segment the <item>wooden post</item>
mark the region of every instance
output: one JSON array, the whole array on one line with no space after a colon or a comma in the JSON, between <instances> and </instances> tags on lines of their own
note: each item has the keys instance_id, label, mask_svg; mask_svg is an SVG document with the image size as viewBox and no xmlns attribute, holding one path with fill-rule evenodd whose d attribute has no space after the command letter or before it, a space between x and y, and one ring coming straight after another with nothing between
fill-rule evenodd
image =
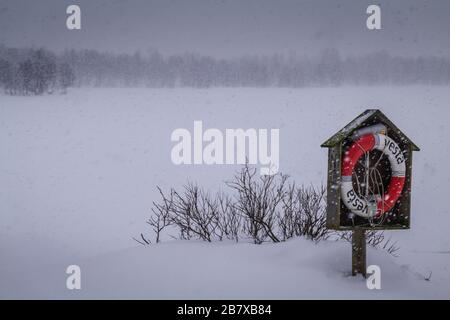
<instances>
[{"instance_id":1,"label":"wooden post","mask_svg":"<svg viewBox=\"0 0 450 320\"><path fill-rule=\"evenodd\" d=\"M355 276L358 274L362 274L366 278L366 244L365 229L356 229L352 231L352 275Z\"/></svg>"}]
</instances>

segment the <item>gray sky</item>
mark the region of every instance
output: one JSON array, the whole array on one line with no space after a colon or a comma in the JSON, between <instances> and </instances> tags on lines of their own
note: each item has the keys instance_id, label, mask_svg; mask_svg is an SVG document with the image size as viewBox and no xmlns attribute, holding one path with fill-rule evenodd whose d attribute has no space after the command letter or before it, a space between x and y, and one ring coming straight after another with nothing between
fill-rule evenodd
<instances>
[{"instance_id":1,"label":"gray sky","mask_svg":"<svg viewBox=\"0 0 450 320\"><path fill-rule=\"evenodd\" d=\"M83 0L79 1L55 0L0 0L0 43L10 46L44 46L51 49L84 48L118 52L144 52L150 49L157 49L166 54L178 53L188 51L220 57L227 57L248 54L294 53L312 55L326 48L335 47L345 54L375 51L385 49L395 55L419 55L424 54L449 55L450 43L450 0L425 1L421 0L398 1L313 0L309 1L291 0L111 0ZM366 29L366 9L369 4L380 4L382 12L382 30L370 31ZM70 4L79 4L82 11L82 30L70 31L66 29L66 7Z\"/></svg>"}]
</instances>

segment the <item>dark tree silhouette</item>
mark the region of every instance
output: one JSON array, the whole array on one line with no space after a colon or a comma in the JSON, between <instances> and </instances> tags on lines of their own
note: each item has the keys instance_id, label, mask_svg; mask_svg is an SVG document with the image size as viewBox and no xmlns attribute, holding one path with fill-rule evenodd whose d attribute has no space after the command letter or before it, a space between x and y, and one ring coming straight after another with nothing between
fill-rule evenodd
<instances>
[{"instance_id":1,"label":"dark tree silhouette","mask_svg":"<svg viewBox=\"0 0 450 320\"><path fill-rule=\"evenodd\" d=\"M67 88L73 85L75 80L75 75L72 68L71 68L69 64L65 62L65 63L60 64L58 70L58 82L64 94L65 93L67 92Z\"/></svg>"},{"instance_id":2,"label":"dark tree silhouette","mask_svg":"<svg viewBox=\"0 0 450 320\"><path fill-rule=\"evenodd\" d=\"M13 72L11 63L4 59L0 59L0 86L7 90L12 86L12 79L13 81L12 72Z\"/></svg>"},{"instance_id":3,"label":"dark tree silhouette","mask_svg":"<svg viewBox=\"0 0 450 320\"><path fill-rule=\"evenodd\" d=\"M3 68L11 71L2 73L0 85L10 94L41 94L58 86L65 92L66 88L71 85L84 86L141 86L157 88L162 87L192 87L196 88L219 87L298 87L321 86L362 85L412 85L416 84L433 85L448 85L450 81L450 57L423 56L419 57L401 57L391 56L386 50L367 54L343 56L335 49L328 49L315 56L289 55L276 54L271 56L249 56L224 59L220 59L188 53L165 56L155 50L146 53L124 54L101 53L94 50L67 50L58 56L46 50L8 48L0 45L0 56Z\"/></svg>"},{"instance_id":4,"label":"dark tree silhouette","mask_svg":"<svg viewBox=\"0 0 450 320\"><path fill-rule=\"evenodd\" d=\"M37 95L43 93L51 88L55 84L56 74L56 64L55 62L56 58L50 53L42 49L38 49L33 55L31 61L31 72L30 76L31 80L31 87L27 88L28 91Z\"/></svg>"},{"instance_id":5,"label":"dark tree silhouette","mask_svg":"<svg viewBox=\"0 0 450 320\"><path fill-rule=\"evenodd\" d=\"M0 85L4 87L7 93L12 94L35 95L39 95L52 90L56 83L56 56L50 52L43 49L33 50L7 50L3 52L4 48L0 53L4 55L7 59L0 57L1 63L0 67L1 73Z\"/></svg>"}]
</instances>

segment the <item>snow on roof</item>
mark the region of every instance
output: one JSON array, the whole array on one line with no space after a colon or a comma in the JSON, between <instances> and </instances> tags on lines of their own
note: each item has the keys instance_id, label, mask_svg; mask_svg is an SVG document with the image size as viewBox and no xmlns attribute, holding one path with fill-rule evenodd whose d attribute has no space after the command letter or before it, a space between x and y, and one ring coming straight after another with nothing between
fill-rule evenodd
<instances>
[{"instance_id":1,"label":"snow on roof","mask_svg":"<svg viewBox=\"0 0 450 320\"><path fill-rule=\"evenodd\" d=\"M389 127L397 132L404 141L412 146L412 151L420 151L419 147L416 145L399 129L378 109L368 109L361 114L349 123L342 129L336 133L321 145L321 147L333 147L339 143L352 133L353 131L357 129L366 122L369 121L372 117L377 116L381 120Z\"/></svg>"}]
</instances>

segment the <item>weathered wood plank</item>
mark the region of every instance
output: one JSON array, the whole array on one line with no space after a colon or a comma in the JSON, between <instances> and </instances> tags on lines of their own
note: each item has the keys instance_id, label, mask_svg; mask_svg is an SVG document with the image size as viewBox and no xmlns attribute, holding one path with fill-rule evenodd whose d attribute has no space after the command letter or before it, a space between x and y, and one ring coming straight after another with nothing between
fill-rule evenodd
<instances>
[{"instance_id":1,"label":"weathered wood plank","mask_svg":"<svg viewBox=\"0 0 450 320\"><path fill-rule=\"evenodd\" d=\"M352 275L355 276L358 274L362 274L366 278L366 238L364 229L355 229L352 233Z\"/></svg>"}]
</instances>

